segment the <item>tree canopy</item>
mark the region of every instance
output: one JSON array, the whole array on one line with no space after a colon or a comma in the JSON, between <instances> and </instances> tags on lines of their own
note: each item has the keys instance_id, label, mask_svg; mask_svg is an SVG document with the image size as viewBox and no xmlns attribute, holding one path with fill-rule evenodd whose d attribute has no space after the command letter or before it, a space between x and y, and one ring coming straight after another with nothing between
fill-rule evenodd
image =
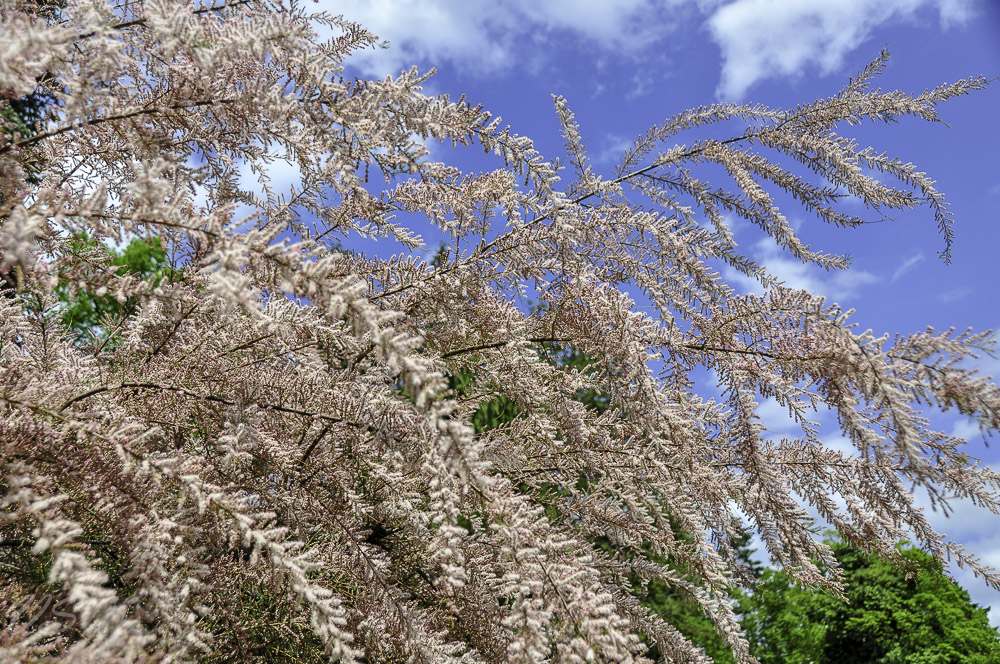
<instances>
[{"instance_id":1,"label":"tree canopy","mask_svg":"<svg viewBox=\"0 0 1000 664\"><path fill-rule=\"evenodd\" d=\"M0 298L0 526L4 600L50 594L67 610L0 630L2 661L646 662L654 652L672 662L705 662L705 654L642 598L661 590L699 607L738 662L754 661L729 598L754 580L742 554L745 514L777 564L812 589L841 592L845 575L833 547L814 536L809 506L855 546L899 560L895 543L910 538L938 561L952 558L999 587L997 574L935 530L914 503L913 486L998 509L1000 475L971 457L964 440L935 429L923 409L958 410L991 432L1000 428L1000 389L964 363L991 349L988 332L921 331L891 339L855 330L848 311L815 293L787 288L734 242L731 219L751 222L793 258L833 270L848 269L848 258L806 245L786 218L792 204L845 231L870 221L843 204L850 195L876 213L924 206L941 233L945 260L953 238L951 214L932 179L917 168L847 136L860 121L937 120L939 103L987 85L981 76L911 94L871 87L889 56L884 53L829 97L788 109L724 102L673 114L638 138L611 173L596 172L566 99L554 97L566 154L549 159L482 106L421 90L429 75L412 70L376 81L344 76L344 58L380 42L362 27L295 1L247 0L210 5L179 0L72 0L51 20L29 2L0 3L0 100L49 99L33 127L0 131L0 273L17 275L10 297ZM482 146L496 168L474 173L430 158L427 142ZM777 442L766 436L756 410L765 398L785 406L801 430ZM450 235L453 244L429 262L421 238L400 221L416 215ZM854 453L826 447L811 412L831 409ZM406 250L391 256L339 250L341 238L389 238ZM739 295L720 275L724 266L767 286L764 296ZM272 186L269 170L278 159L297 166L290 191ZM586 367L551 360L553 351L586 355ZM504 424L490 428L476 414L495 405ZM733 128L729 138L704 137L699 127ZM259 190L240 185L246 169L261 176Z\"/></svg>"},{"instance_id":2,"label":"tree canopy","mask_svg":"<svg viewBox=\"0 0 1000 664\"><path fill-rule=\"evenodd\" d=\"M902 565L859 551L840 541L834 541L831 546L845 575L847 601L826 593L816 593L797 586L788 575L771 569L764 572L762 582L755 592L742 598L743 624L751 644L751 651L762 664L984 664L1000 660L1000 635L989 624L986 610L971 603L968 594L945 576L940 562L915 547L899 546Z\"/></svg>"}]
</instances>

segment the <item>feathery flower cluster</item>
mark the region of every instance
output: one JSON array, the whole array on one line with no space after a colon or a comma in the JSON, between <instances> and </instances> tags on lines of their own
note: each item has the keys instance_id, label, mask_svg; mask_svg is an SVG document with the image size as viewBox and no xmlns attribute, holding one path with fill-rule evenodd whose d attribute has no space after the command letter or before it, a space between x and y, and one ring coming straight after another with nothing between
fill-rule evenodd
<instances>
[{"instance_id":1,"label":"feathery flower cluster","mask_svg":"<svg viewBox=\"0 0 1000 664\"><path fill-rule=\"evenodd\" d=\"M997 574L933 530L908 487L967 497L997 513L1000 477L965 454L963 441L934 430L920 408L958 409L991 430L1000 429L1000 388L960 363L990 348L987 334L924 332L892 340L854 331L846 312L815 294L783 288L753 257L739 253L727 218L747 219L798 259L833 270L845 262L801 241L774 196L785 191L823 222L849 228L865 222L837 207L847 193L878 211L929 205L949 250L952 217L926 174L835 132L841 126L908 115L935 121L937 103L986 85L979 77L914 95L870 89L884 54L835 96L789 110L721 103L677 114L641 135L609 177L595 172L565 99L554 99L567 149L566 162L551 162L481 107L420 91L426 76L414 70L381 80L350 80L342 75L344 58L378 41L360 25L309 11L299 0L127 0L68 0L55 21L34 15L24 0L0 0L0 90L6 100L40 89L55 102L34 133L0 132L0 270L18 275L18 290L0 299L0 504L5 601L44 587L62 595L80 622L70 631L49 620L31 630L14 625L0 637L3 662L209 661L221 651L264 657L242 647L265 628L309 655L346 662L645 662L651 643L672 662L708 661L678 630L639 604L632 587L662 580L699 602L743 662L752 662L727 594L748 579L734 550L747 515L774 559L806 583L839 588L833 554L810 533L809 504L854 544L893 557L895 541L908 537L1000 586ZM421 238L393 219L397 212L417 213L453 236L457 250L428 261L341 252L338 237L389 237L417 249ZM80 233L100 244L159 237L171 261L170 278L140 280L73 248ZM134 303L81 342L60 326L57 288ZM429 160L423 140L480 145L498 158L497 171L475 175ZM801 435L770 441L755 410L764 398L775 398L800 425ZM500 396L517 405L514 421L478 434L470 424L476 411ZM809 414L833 409L854 452L830 450ZM683 130L719 122L742 122L746 130L730 139L675 143ZM719 274L724 265L771 286L765 296L738 296ZM592 357L592 372L569 370L545 359L552 343ZM289 193L271 187L267 168L283 158L300 173ZM692 374L703 367L717 374L722 397L699 395ZM577 399L585 389L606 393L610 408L598 413ZM473 375L474 389L458 398L448 378ZM262 191L240 189L243 167L260 175ZM729 175L729 186L701 179L706 163ZM541 306L529 312L516 304L524 292L536 293ZM27 160L44 163L44 178L26 177ZM898 188L866 175L874 170L898 180ZM626 290L653 306L645 315Z\"/></svg>"}]
</instances>

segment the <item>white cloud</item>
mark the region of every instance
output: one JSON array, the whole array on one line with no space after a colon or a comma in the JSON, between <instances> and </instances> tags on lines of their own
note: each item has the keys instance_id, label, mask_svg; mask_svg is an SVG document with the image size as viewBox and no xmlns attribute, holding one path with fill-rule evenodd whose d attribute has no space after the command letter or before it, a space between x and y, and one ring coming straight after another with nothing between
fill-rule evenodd
<instances>
[{"instance_id":1,"label":"white cloud","mask_svg":"<svg viewBox=\"0 0 1000 664\"><path fill-rule=\"evenodd\" d=\"M254 173L248 163L243 163L239 170L239 187L260 197L264 197L264 187L261 180L262 174L272 191L278 194L287 194L292 187L299 184L302 176L298 164L284 159L278 158L263 167L263 173Z\"/></svg>"},{"instance_id":2,"label":"white cloud","mask_svg":"<svg viewBox=\"0 0 1000 664\"><path fill-rule=\"evenodd\" d=\"M938 0L937 3L942 24L946 27L954 25L960 25L967 22L973 18L976 13L974 8L977 3L977 0Z\"/></svg>"},{"instance_id":3,"label":"white cloud","mask_svg":"<svg viewBox=\"0 0 1000 664\"><path fill-rule=\"evenodd\" d=\"M780 438L782 433L790 434L794 435L797 425L789 414L787 408L783 407L773 398L767 398L760 402L756 410L756 413L766 430L765 436L770 432L774 438Z\"/></svg>"},{"instance_id":4,"label":"white cloud","mask_svg":"<svg viewBox=\"0 0 1000 664\"><path fill-rule=\"evenodd\" d=\"M621 56L636 56L648 61L651 53L664 53L662 38L680 28L691 30L702 20L721 51L723 63L718 92L722 98L739 99L758 81L777 76L797 76L814 67L823 74L842 73L845 57L864 43L881 24L913 20L921 10L937 9L939 23L945 27L970 21L980 0L618 0L508 0L489 7L465 0L320 0L332 12L358 22L392 45L387 49L372 49L352 55L347 64L370 76L394 75L420 61L432 64L449 64L470 73L493 75L507 68L537 70L565 48L559 42L572 35L594 51ZM642 93L649 81L633 80L632 94Z\"/></svg>"},{"instance_id":5,"label":"white cloud","mask_svg":"<svg viewBox=\"0 0 1000 664\"><path fill-rule=\"evenodd\" d=\"M854 444L851 440L842 434L837 434L823 435L819 436L823 444L824 448L832 450L848 456L856 456L858 451Z\"/></svg>"},{"instance_id":6,"label":"white cloud","mask_svg":"<svg viewBox=\"0 0 1000 664\"><path fill-rule=\"evenodd\" d=\"M921 251L905 260L895 271L892 276L891 280L896 281L908 272L913 269L916 265L925 260L924 253Z\"/></svg>"},{"instance_id":7,"label":"white cloud","mask_svg":"<svg viewBox=\"0 0 1000 664\"><path fill-rule=\"evenodd\" d=\"M427 59L436 64L446 61L470 71L491 74L515 62L520 66L535 64L557 51L552 32L566 32L578 36L591 46L621 54L637 53L675 26L670 11L692 0L620 0L614 3L603 0L507 0L499 5L488 6L465 0L346 0L335 4L330 11L357 22L391 44L390 48L370 50L354 55L348 63L369 75L380 76L398 73L420 59ZM718 3L701 1L694 4L706 12Z\"/></svg>"},{"instance_id":8,"label":"white cloud","mask_svg":"<svg viewBox=\"0 0 1000 664\"><path fill-rule=\"evenodd\" d=\"M841 304L857 295L863 287L882 281L875 274L862 270L852 269L827 272L817 266L804 264L779 249L770 238L764 238L756 244L757 251L752 255L766 267L769 273L783 282L786 287L807 290ZM759 283L727 266L724 271L724 275L731 286L738 290L760 294L763 290Z\"/></svg>"},{"instance_id":9,"label":"white cloud","mask_svg":"<svg viewBox=\"0 0 1000 664\"><path fill-rule=\"evenodd\" d=\"M954 424L950 432L949 436L962 438L967 441L971 441L983 438L984 434L980 426L974 419L967 417L963 417Z\"/></svg>"},{"instance_id":10,"label":"white cloud","mask_svg":"<svg viewBox=\"0 0 1000 664\"><path fill-rule=\"evenodd\" d=\"M633 139L617 134L606 134L603 141L604 146L600 150L595 152L592 156L593 161L599 164L612 164L618 162L627 149L633 146Z\"/></svg>"},{"instance_id":11,"label":"white cloud","mask_svg":"<svg viewBox=\"0 0 1000 664\"><path fill-rule=\"evenodd\" d=\"M961 286L944 292L938 295L937 299L944 304L949 304L963 298L972 293L972 289L969 287Z\"/></svg>"},{"instance_id":12,"label":"white cloud","mask_svg":"<svg viewBox=\"0 0 1000 664\"><path fill-rule=\"evenodd\" d=\"M707 27L722 51L723 69L717 92L724 99L739 99L758 81L777 76L796 76L815 66L825 75L841 71L846 55L860 46L878 26L889 21L910 20L924 7L937 7L941 23L946 27L972 18L975 0L735 0L714 11L707 22Z\"/></svg>"}]
</instances>

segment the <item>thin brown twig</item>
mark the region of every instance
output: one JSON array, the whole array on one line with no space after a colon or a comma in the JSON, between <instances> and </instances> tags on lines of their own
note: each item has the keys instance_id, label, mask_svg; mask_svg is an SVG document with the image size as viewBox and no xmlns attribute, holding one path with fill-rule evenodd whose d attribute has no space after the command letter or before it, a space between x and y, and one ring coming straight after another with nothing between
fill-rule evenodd
<instances>
[{"instance_id":1,"label":"thin brown twig","mask_svg":"<svg viewBox=\"0 0 1000 664\"><path fill-rule=\"evenodd\" d=\"M22 148L53 137L82 128L130 118L169 112L219 104L223 105L233 103L235 99L220 99L218 100L184 101L164 106L154 106L96 118L90 120L83 124L76 124L64 125L48 131L42 132L26 138L0 146L0 155L14 148Z\"/></svg>"},{"instance_id":2,"label":"thin brown twig","mask_svg":"<svg viewBox=\"0 0 1000 664\"><path fill-rule=\"evenodd\" d=\"M100 386L79 394L66 401L59 409L57 413L62 413L71 405L105 392L128 389L144 389L176 392L192 398L232 406L254 405L262 409L318 419L331 423L345 424L374 433L378 432L374 427L336 416L319 412L314 412L275 404L260 402L241 403L210 393L199 393L189 389L178 386L154 383L132 382L124 382L116 384ZM59 419L65 420L65 416L59 415Z\"/></svg>"}]
</instances>

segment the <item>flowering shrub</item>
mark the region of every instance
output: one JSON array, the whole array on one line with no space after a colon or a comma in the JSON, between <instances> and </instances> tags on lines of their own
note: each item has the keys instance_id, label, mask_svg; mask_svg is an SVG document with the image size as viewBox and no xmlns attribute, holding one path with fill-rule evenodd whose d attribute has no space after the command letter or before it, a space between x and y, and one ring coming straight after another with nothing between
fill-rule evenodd
<instances>
[{"instance_id":1,"label":"flowering shrub","mask_svg":"<svg viewBox=\"0 0 1000 664\"><path fill-rule=\"evenodd\" d=\"M865 222L837 206L848 193L878 211L928 205L949 249L952 220L934 183L916 168L838 134L840 126L910 115L934 121L937 103L986 85L979 77L912 95L868 88L887 58L883 55L834 96L789 110L721 103L680 113L642 135L609 176L593 170L567 102L555 99L568 154L560 167L477 105L420 92L426 76L414 70L380 81L342 77L344 57L377 43L376 36L343 19L312 14L298 1L234 0L212 5L181 0L72 0L50 21L16 0L0 0L0 92L9 100L32 94L54 100L44 123L0 134L0 268L16 288L0 299L0 457L4 595L11 604L30 592L52 593L77 620L14 624L0 635L3 662L286 661L542 662L643 661L650 645L674 662L707 661L677 630L638 603L632 583L665 583L697 601L742 661L751 661L728 598L729 588L749 581L733 545L743 541L742 510L776 562L806 584L840 588L835 556L809 529L808 504L855 545L893 558L895 541L909 537L939 559L954 558L998 586L997 575L933 530L907 487L967 497L996 511L998 476L966 455L962 441L932 429L919 408L959 409L992 431L1000 427L1000 389L957 363L990 348L985 334L926 331L892 340L854 331L847 312L812 293L787 289L735 244L727 218L750 220L796 259L836 270L847 261L803 244L774 199L782 189L825 223L851 228ZM335 250L341 237L388 237L415 251L422 241L392 217L402 211L419 214L454 237L458 249L429 263L406 253L389 258ZM107 251L82 251L79 236L110 247L159 238L170 279L146 278L111 262ZM429 159L425 140L479 145L497 157L497 171L474 174ZM84 295L108 303L98 330L81 338L62 324L66 302ZM754 409L769 396L791 412L802 434L776 442L767 439ZM832 408L855 454L826 449L809 412ZM512 404L509 423L476 434L471 423L480 409L502 397ZM716 122L743 123L733 138L677 143L682 131ZM739 296L719 275L724 265L771 286L764 296ZM287 194L268 185L268 165L289 159L301 174ZM586 371L547 361L552 344L592 359ZM699 393L693 372L707 368L717 376L721 398ZM240 189L238 173L248 166L261 176L262 193ZM527 312L516 303L531 292L541 306ZM588 393L607 395L599 410L579 398ZM786 170L793 160L816 181ZM709 184L702 171L730 178Z\"/></svg>"}]
</instances>

